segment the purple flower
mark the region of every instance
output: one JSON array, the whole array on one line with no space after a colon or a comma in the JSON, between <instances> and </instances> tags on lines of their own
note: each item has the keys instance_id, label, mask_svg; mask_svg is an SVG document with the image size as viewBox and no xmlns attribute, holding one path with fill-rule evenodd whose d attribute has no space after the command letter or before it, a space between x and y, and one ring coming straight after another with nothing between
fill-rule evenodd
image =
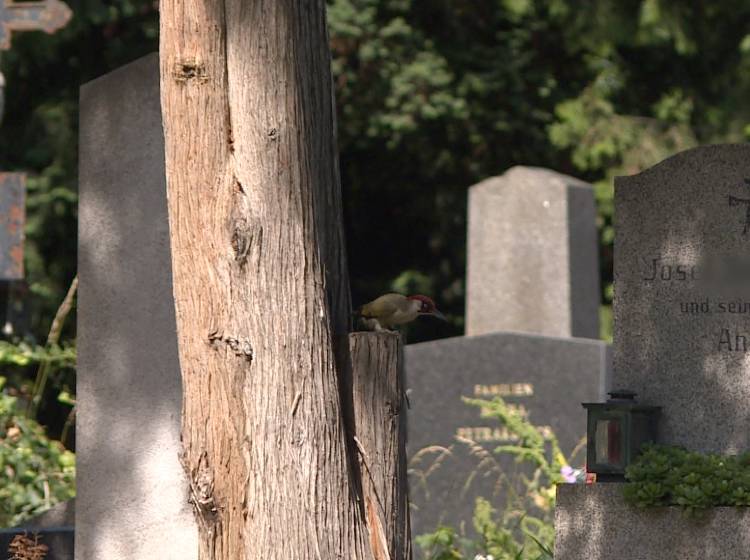
<instances>
[{"instance_id":1,"label":"purple flower","mask_svg":"<svg viewBox=\"0 0 750 560\"><path fill-rule=\"evenodd\" d=\"M560 469L560 473L567 484L568 483L577 483L577 474L576 469L573 469L570 465L565 465Z\"/></svg>"}]
</instances>

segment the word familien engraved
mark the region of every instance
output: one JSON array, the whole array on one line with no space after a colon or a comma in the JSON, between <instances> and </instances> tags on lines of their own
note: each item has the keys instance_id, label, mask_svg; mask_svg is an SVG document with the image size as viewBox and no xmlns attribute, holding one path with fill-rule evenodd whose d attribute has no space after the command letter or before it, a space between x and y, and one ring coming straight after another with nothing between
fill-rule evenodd
<instances>
[{"instance_id":1,"label":"word familien engraved","mask_svg":"<svg viewBox=\"0 0 750 560\"><path fill-rule=\"evenodd\" d=\"M510 396L533 396L534 392L533 384L527 383L510 383L508 384L494 384L490 385L478 384L474 384L474 396L499 396L503 397Z\"/></svg>"}]
</instances>

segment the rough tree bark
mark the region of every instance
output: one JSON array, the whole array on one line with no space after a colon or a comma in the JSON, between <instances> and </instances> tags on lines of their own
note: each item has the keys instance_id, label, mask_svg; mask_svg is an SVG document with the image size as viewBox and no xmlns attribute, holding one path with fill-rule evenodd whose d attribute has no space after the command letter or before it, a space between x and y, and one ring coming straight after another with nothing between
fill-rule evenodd
<instances>
[{"instance_id":1,"label":"rough tree bark","mask_svg":"<svg viewBox=\"0 0 750 560\"><path fill-rule=\"evenodd\" d=\"M337 172L335 129L324 0L161 0L161 96L165 136L169 215L180 362L183 376L183 462L188 474L201 531L201 559L370 560L372 556L352 453L348 453L339 387L342 373L336 363L334 341L348 331L350 306L341 221L340 183Z\"/></svg>"},{"instance_id":2,"label":"rough tree bark","mask_svg":"<svg viewBox=\"0 0 750 560\"><path fill-rule=\"evenodd\" d=\"M363 498L371 547L375 560L411 560L410 522L408 504L406 450L406 410L402 348L399 334L386 333L354 333L350 335L350 348L352 367L352 384L354 427L359 455L359 468L362 480Z\"/></svg>"}]
</instances>

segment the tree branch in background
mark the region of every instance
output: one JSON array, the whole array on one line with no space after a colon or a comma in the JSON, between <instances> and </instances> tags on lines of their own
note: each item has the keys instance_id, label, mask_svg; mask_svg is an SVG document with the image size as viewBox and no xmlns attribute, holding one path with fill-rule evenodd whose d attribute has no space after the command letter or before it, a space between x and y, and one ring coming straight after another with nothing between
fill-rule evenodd
<instances>
[{"instance_id":1,"label":"tree branch in background","mask_svg":"<svg viewBox=\"0 0 750 560\"><path fill-rule=\"evenodd\" d=\"M63 301L59 307L52 322L48 336L46 345L47 349L58 344L65 321L73 307L78 285L78 276L76 275L73 279ZM28 417L35 417L37 413L39 405L42 399L51 368L51 362L48 358L44 358L39 364L27 410Z\"/></svg>"}]
</instances>

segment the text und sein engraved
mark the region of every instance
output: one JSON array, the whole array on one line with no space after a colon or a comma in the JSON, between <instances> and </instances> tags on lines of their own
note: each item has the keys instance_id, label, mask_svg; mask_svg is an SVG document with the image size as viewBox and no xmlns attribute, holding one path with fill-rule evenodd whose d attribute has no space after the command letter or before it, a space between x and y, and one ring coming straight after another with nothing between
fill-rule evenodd
<instances>
[{"instance_id":1,"label":"text und sein engraved","mask_svg":"<svg viewBox=\"0 0 750 560\"><path fill-rule=\"evenodd\" d=\"M666 283L673 285L700 281L702 286L710 286L733 289L750 288L750 260L743 258L709 258L701 265L677 262L659 257L643 258L644 266L641 270L641 281L647 285ZM677 301L677 310L680 314L693 316L714 315L750 315L750 293L748 299L705 296ZM750 332L743 332L729 324L712 329L713 347L719 352L747 352Z\"/></svg>"}]
</instances>

